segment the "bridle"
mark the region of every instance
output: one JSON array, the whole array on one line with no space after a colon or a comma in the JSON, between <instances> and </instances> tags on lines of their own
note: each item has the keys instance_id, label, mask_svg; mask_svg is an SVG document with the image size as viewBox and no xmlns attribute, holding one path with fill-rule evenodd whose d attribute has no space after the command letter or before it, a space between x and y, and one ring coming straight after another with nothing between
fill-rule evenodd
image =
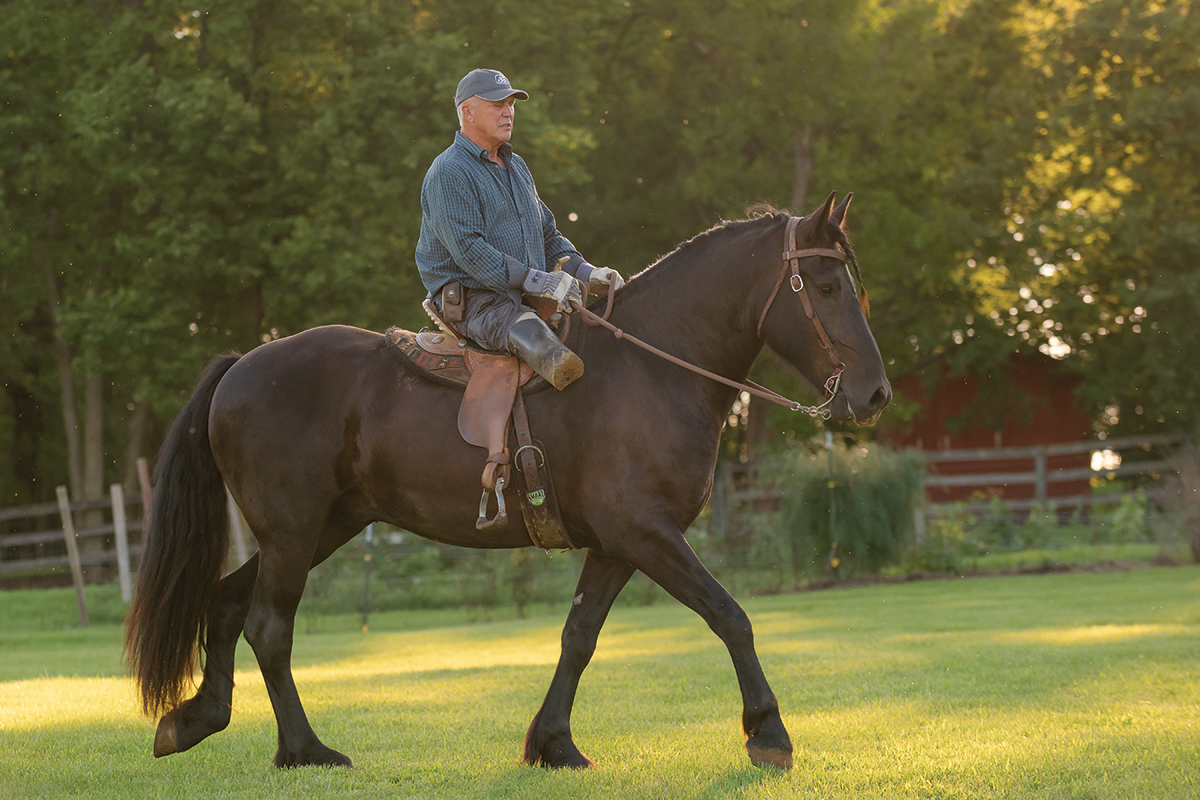
<instances>
[{"instance_id":1,"label":"bridle","mask_svg":"<svg viewBox=\"0 0 1200 800\"><path fill-rule=\"evenodd\" d=\"M833 362L834 370L823 386L828 398L818 406L807 406L792 400L750 381L740 383L716 374L671 355L627 333L608 322L613 306L615 292L610 292L604 314L599 316L580 303L575 303L574 307L588 326L601 326L611 331L617 339L624 339L668 361L705 377L785 407L827 420L831 417L830 407L839 390L844 365L836 355L831 341L812 305L802 277L799 273L799 260L810 257L831 257L849 264L849 257L841 250L829 248L796 249L796 231L802 218L789 217L785 233L784 265L759 319L756 333L761 340L762 325L786 277L790 274L789 282L793 292L798 295L806 316L813 324L822 347Z\"/></svg>"},{"instance_id":2,"label":"bridle","mask_svg":"<svg viewBox=\"0 0 1200 800\"><path fill-rule=\"evenodd\" d=\"M843 250L832 248L814 248L796 249L796 233L802 218L789 217L785 233L785 250L782 255L784 265L759 318L756 333L762 339L762 326L785 279L790 274L789 283L792 290L799 298L806 316L814 326L820 343L833 365L833 372L824 385L825 390L830 396L828 403L837 393L845 366L838 356L826 331L810 300L803 278L799 272L799 260L810 257L830 257L848 264L850 259Z\"/></svg>"}]
</instances>

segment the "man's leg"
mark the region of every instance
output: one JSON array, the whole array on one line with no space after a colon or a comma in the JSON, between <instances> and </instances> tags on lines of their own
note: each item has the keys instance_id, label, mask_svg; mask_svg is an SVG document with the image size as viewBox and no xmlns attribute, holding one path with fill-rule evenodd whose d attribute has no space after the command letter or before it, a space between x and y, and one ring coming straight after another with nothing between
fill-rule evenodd
<instances>
[{"instance_id":1,"label":"man's leg","mask_svg":"<svg viewBox=\"0 0 1200 800\"><path fill-rule=\"evenodd\" d=\"M527 306L514 304L507 296L480 290L467 290L466 334L485 348L512 352L560 391L582 375L584 367L582 360L555 337L546 324Z\"/></svg>"}]
</instances>

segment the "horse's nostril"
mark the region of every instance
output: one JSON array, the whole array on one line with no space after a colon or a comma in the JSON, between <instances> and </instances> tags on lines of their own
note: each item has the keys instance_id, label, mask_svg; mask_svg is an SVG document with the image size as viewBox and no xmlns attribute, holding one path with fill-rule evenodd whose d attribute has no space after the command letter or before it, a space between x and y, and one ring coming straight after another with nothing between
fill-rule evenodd
<instances>
[{"instance_id":1,"label":"horse's nostril","mask_svg":"<svg viewBox=\"0 0 1200 800\"><path fill-rule=\"evenodd\" d=\"M885 387L880 387L872 396L870 400L870 410L875 411L883 409L891 401L891 392Z\"/></svg>"}]
</instances>

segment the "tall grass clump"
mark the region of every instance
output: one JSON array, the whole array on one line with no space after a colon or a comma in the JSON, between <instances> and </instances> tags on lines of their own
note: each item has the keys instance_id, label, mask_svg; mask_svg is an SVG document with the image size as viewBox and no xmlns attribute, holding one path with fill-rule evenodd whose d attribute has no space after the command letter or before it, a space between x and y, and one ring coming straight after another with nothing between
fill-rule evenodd
<instances>
[{"instance_id":1,"label":"tall grass clump","mask_svg":"<svg viewBox=\"0 0 1200 800\"><path fill-rule=\"evenodd\" d=\"M916 451L897 452L876 445L856 442L848 446L835 443L832 449L800 448L776 457L773 465L778 487L782 491L781 516L784 537L790 542L794 567L811 574L829 571L843 578L859 573L877 573L885 566L899 562L914 533L914 503L919 496L926 469L923 457Z\"/></svg>"}]
</instances>

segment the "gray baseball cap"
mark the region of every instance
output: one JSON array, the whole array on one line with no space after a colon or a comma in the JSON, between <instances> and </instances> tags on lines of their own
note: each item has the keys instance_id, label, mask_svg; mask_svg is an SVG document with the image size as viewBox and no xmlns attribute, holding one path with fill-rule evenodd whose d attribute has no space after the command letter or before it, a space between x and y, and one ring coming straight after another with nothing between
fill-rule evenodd
<instances>
[{"instance_id":1,"label":"gray baseball cap","mask_svg":"<svg viewBox=\"0 0 1200 800\"><path fill-rule=\"evenodd\" d=\"M472 96L478 96L485 100L492 101L502 100L515 95L521 100L529 100L529 95L524 91L512 88L507 78L499 71L488 69L475 69L466 75L458 84L455 99L456 107Z\"/></svg>"}]
</instances>

